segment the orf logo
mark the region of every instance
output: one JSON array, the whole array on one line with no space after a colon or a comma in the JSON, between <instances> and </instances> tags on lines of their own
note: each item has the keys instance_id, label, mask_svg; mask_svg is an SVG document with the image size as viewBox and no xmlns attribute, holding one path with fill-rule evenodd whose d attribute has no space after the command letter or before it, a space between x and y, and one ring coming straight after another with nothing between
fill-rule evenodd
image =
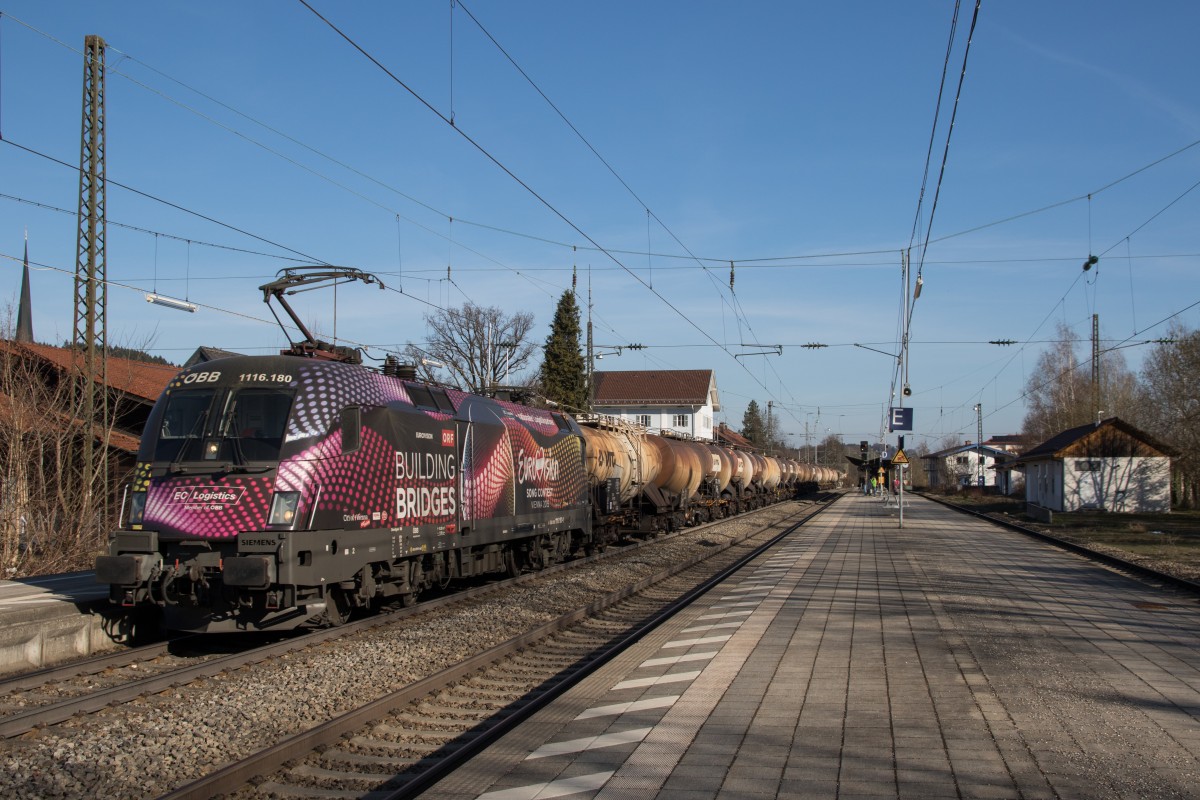
<instances>
[{"instance_id":1,"label":"orf logo","mask_svg":"<svg viewBox=\"0 0 1200 800\"><path fill-rule=\"evenodd\" d=\"M441 444L445 447L453 447L455 444L455 431L452 429L443 429L441 432Z\"/></svg>"}]
</instances>

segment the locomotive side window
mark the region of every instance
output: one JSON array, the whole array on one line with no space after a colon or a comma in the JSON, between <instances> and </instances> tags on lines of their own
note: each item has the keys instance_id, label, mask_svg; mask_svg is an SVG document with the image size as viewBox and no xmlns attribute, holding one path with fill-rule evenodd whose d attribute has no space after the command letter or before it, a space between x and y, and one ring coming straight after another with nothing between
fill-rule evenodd
<instances>
[{"instance_id":1,"label":"locomotive side window","mask_svg":"<svg viewBox=\"0 0 1200 800\"><path fill-rule=\"evenodd\" d=\"M199 458L199 445L184 447L190 442L198 443L203 435L210 409L216 390L211 388L193 389L174 392L168 399L159 430L154 457L158 461L184 460L189 457Z\"/></svg>"},{"instance_id":2,"label":"locomotive side window","mask_svg":"<svg viewBox=\"0 0 1200 800\"><path fill-rule=\"evenodd\" d=\"M418 407L433 409L437 408L432 394L428 388L424 386L413 384L407 384L406 388L411 399L414 405Z\"/></svg>"},{"instance_id":3,"label":"locomotive side window","mask_svg":"<svg viewBox=\"0 0 1200 800\"><path fill-rule=\"evenodd\" d=\"M342 408L340 421L341 433L341 450L343 454L355 452L361 447L361 409L357 406Z\"/></svg>"},{"instance_id":4,"label":"locomotive side window","mask_svg":"<svg viewBox=\"0 0 1200 800\"><path fill-rule=\"evenodd\" d=\"M450 414L454 414L454 408L444 390L439 388L432 388L430 392L437 409L442 412Z\"/></svg>"}]
</instances>

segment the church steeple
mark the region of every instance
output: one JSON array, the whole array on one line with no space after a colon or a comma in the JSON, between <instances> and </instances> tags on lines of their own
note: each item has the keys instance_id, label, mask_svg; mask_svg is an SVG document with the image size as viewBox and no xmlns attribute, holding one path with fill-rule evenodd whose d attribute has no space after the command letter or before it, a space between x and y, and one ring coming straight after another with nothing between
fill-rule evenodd
<instances>
[{"instance_id":1,"label":"church steeple","mask_svg":"<svg viewBox=\"0 0 1200 800\"><path fill-rule=\"evenodd\" d=\"M30 274L28 258L28 235L26 230L25 239L24 265L15 336L15 341L33 343L31 292L30 283Z\"/></svg>"}]
</instances>

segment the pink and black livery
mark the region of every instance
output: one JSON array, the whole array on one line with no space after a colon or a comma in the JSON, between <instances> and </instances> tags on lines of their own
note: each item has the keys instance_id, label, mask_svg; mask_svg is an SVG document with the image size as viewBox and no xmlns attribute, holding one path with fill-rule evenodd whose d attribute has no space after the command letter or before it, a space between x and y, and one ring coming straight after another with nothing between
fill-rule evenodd
<instances>
[{"instance_id":1,"label":"pink and black livery","mask_svg":"<svg viewBox=\"0 0 1200 800\"><path fill-rule=\"evenodd\" d=\"M109 555L97 558L97 580L110 584L112 600L128 608L161 608L164 628L197 631L282 630L308 624L339 624L355 609L389 599L411 602L421 590L455 578L536 568L594 548L583 437L577 422L561 414L418 382L393 370L389 375L354 364L282 355L231 357L185 369L167 387L150 416L140 448L137 471L126 502L126 522L113 538Z\"/></svg>"}]
</instances>

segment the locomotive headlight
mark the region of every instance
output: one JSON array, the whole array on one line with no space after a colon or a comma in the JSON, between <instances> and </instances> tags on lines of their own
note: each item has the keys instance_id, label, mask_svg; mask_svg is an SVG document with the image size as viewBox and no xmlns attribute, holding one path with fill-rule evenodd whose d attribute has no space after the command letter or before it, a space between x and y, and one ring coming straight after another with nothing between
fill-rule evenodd
<instances>
[{"instance_id":1,"label":"locomotive headlight","mask_svg":"<svg viewBox=\"0 0 1200 800\"><path fill-rule=\"evenodd\" d=\"M129 525L140 525L143 521L144 512L147 495L146 492L133 492L130 496L130 506Z\"/></svg>"},{"instance_id":2,"label":"locomotive headlight","mask_svg":"<svg viewBox=\"0 0 1200 800\"><path fill-rule=\"evenodd\" d=\"M298 509L301 493L297 491L288 491L284 492L275 492L272 501L268 524L273 525L290 526L294 522Z\"/></svg>"}]
</instances>

